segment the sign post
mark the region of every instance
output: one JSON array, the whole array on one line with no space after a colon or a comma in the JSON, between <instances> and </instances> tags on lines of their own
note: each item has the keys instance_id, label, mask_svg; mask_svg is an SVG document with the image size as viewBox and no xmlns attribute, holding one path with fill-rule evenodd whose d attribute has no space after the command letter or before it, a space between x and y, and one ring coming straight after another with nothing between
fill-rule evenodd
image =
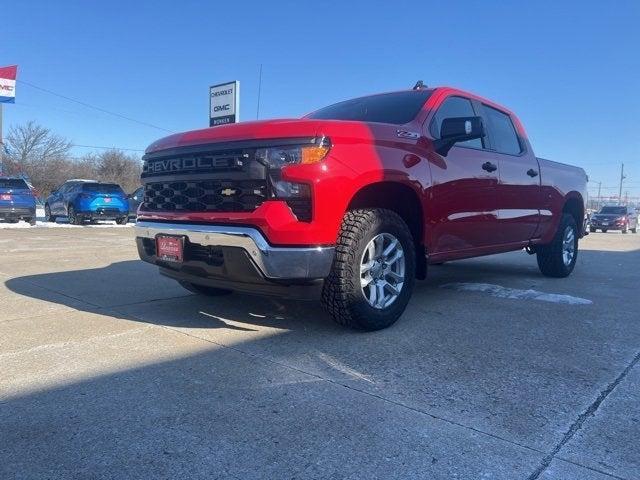
<instances>
[{"instance_id":1,"label":"sign post","mask_svg":"<svg viewBox=\"0 0 640 480\"><path fill-rule=\"evenodd\" d=\"M211 86L209 90L210 99L209 118L209 126L215 126L239 122L239 93L240 87L239 80L227 83Z\"/></svg>"}]
</instances>

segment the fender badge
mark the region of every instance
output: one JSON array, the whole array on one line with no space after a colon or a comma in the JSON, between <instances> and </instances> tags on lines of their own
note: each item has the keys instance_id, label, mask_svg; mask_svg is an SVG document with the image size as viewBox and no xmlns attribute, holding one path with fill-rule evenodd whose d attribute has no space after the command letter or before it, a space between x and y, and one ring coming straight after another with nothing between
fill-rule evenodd
<instances>
[{"instance_id":1,"label":"fender badge","mask_svg":"<svg viewBox=\"0 0 640 480\"><path fill-rule=\"evenodd\" d=\"M397 130L397 136L401 138L417 139L420 137L419 133L415 132L408 131L402 130Z\"/></svg>"}]
</instances>

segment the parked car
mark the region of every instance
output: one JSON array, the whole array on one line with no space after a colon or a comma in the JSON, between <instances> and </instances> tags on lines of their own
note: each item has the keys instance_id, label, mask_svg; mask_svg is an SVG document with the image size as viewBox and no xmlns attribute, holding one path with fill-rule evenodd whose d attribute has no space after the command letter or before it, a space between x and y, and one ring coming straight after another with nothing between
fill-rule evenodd
<instances>
[{"instance_id":1,"label":"parked car","mask_svg":"<svg viewBox=\"0 0 640 480\"><path fill-rule=\"evenodd\" d=\"M605 206L597 213L592 215L589 228L591 232L595 232L599 229L604 233L610 230L619 230L625 234L629 229L633 233L637 233L638 221L638 215L635 208L624 206Z\"/></svg>"},{"instance_id":2,"label":"parked car","mask_svg":"<svg viewBox=\"0 0 640 480\"><path fill-rule=\"evenodd\" d=\"M144 194L144 187L140 187L132 193L127 196L128 200L129 214L129 218L136 218L137 212L138 207L142 202Z\"/></svg>"},{"instance_id":3,"label":"parked car","mask_svg":"<svg viewBox=\"0 0 640 480\"><path fill-rule=\"evenodd\" d=\"M111 183L100 183L95 181L74 179L66 182L62 185L47 198L45 204L45 216L47 221L54 222L58 216L67 216L71 224L81 225L84 221L107 220L114 220L119 224L127 224L129 211L126 195L119 185Z\"/></svg>"},{"instance_id":4,"label":"parked car","mask_svg":"<svg viewBox=\"0 0 640 480\"><path fill-rule=\"evenodd\" d=\"M416 89L369 96L328 106L299 119L236 123L173 135L151 144L144 156L142 180L145 190L136 228L139 257L160 267L160 272L194 291L215 295L234 290L255 293L297 295L300 288L321 287L323 305L338 323L369 331L386 327L398 320L411 296L415 278L425 278L428 264L523 249L534 255L543 275L566 278L574 269L578 253L578 239L583 236L587 177L583 169L536 157L521 123L512 112L493 102L455 88Z\"/></svg>"},{"instance_id":5,"label":"parked car","mask_svg":"<svg viewBox=\"0 0 640 480\"><path fill-rule=\"evenodd\" d=\"M33 191L25 180L21 178L7 177L0 177L0 220L15 223L22 219L28 222L32 225L36 225L36 197Z\"/></svg>"}]
</instances>

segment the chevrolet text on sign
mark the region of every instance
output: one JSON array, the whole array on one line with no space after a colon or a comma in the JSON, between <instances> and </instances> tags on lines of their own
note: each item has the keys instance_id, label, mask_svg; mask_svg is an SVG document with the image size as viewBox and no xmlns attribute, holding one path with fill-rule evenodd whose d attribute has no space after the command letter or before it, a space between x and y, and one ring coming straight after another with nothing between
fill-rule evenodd
<instances>
[{"instance_id":1,"label":"chevrolet text on sign","mask_svg":"<svg viewBox=\"0 0 640 480\"><path fill-rule=\"evenodd\" d=\"M223 84L210 86L210 119L209 126L215 126L231 123L235 123L239 121L239 82L236 81Z\"/></svg>"}]
</instances>

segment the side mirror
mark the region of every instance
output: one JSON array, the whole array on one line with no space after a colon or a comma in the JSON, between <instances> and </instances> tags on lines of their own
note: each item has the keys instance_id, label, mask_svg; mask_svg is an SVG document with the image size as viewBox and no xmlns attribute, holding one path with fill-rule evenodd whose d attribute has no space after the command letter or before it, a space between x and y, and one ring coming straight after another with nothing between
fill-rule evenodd
<instances>
[{"instance_id":1,"label":"side mirror","mask_svg":"<svg viewBox=\"0 0 640 480\"><path fill-rule=\"evenodd\" d=\"M485 136L485 132L481 116L480 117L459 117L445 118L442 122L440 134L441 138L434 141L434 145L436 152L443 156L446 156L455 143L481 138Z\"/></svg>"}]
</instances>

